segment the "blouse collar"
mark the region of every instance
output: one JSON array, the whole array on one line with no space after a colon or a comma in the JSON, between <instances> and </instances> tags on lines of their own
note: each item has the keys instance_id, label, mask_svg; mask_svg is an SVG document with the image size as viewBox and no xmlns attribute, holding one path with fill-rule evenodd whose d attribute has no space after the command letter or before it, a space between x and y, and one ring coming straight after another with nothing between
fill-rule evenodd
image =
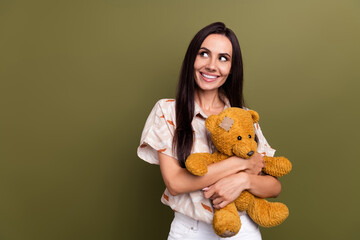
<instances>
[{"instance_id":1,"label":"blouse collar","mask_svg":"<svg viewBox=\"0 0 360 240\"><path fill-rule=\"evenodd\" d=\"M198 116L204 118L205 120L208 116L203 112L201 108L195 100L194 103L195 105L194 116ZM228 99L225 95L220 95L221 100L225 103L224 109L231 107L230 104L229 100Z\"/></svg>"}]
</instances>

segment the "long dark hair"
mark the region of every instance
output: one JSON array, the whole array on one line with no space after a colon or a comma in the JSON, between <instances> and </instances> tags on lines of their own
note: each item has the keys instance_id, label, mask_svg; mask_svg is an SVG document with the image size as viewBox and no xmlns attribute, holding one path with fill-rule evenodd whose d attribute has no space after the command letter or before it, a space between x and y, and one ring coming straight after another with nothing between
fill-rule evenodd
<instances>
[{"instance_id":1,"label":"long dark hair","mask_svg":"<svg viewBox=\"0 0 360 240\"><path fill-rule=\"evenodd\" d=\"M215 22L201 29L194 37L190 43L183 61L178 84L176 98L176 128L173 140L173 148L175 151L179 162L182 167L185 167L186 158L190 155L193 144L193 131L191 123L194 116L194 97L196 85L194 77L194 62L202 43L207 36L211 34L220 34L226 36L231 41L233 53L231 67L231 72L225 82L220 88L228 99L232 107L244 107L243 90L243 70L242 57L239 43L237 38L231 29L227 28L223 22Z\"/></svg>"}]
</instances>

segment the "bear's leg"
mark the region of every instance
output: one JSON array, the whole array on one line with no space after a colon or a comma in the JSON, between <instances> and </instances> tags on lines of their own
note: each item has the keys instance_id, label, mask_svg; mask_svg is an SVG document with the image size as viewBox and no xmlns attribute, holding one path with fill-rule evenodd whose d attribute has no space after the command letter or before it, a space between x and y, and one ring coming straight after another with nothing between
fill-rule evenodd
<instances>
[{"instance_id":1,"label":"bear's leg","mask_svg":"<svg viewBox=\"0 0 360 240\"><path fill-rule=\"evenodd\" d=\"M230 203L225 207L221 209L215 209L215 213L213 219L213 227L216 234L221 237L229 237L233 236L238 233L241 227L240 217L239 216L238 212L234 203Z\"/></svg>"},{"instance_id":2,"label":"bear's leg","mask_svg":"<svg viewBox=\"0 0 360 240\"><path fill-rule=\"evenodd\" d=\"M253 195L247 191L243 191L240 195L235 201L235 204L238 210L241 211L246 211L251 207L249 206L254 204L254 195Z\"/></svg>"},{"instance_id":3,"label":"bear's leg","mask_svg":"<svg viewBox=\"0 0 360 240\"><path fill-rule=\"evenodd\" d=\"M276 202L269 202L264 199L256 197L250 193L245 190L239 197L239 198L235 200L235 204L240 211L247 211L248 214L252 219L255 222L259 225L265 227L272 227L280 224L289 216L289 211L286 205L282 203Z\"/></svg>"}]
</instances>

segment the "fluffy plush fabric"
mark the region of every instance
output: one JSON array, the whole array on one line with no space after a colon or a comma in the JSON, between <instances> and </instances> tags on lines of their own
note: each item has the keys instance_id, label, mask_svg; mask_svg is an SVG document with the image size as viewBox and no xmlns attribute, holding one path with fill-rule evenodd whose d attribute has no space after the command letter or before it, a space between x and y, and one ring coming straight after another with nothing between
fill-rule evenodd
<instances>
[{"instance_id":1,"label":"fluffy plush fabric","mask_svg":"<svg viewBox=\"0 0 360 240\"><path fill-rule=\"evenodd\" d=\"M257 150L257 143L255 140L255 134L254 123L258 122L259 116L257 112L238 108L227 108L218 115L212 115L206 121L206 127L211 134L212 140L217 149L216 153L199 153L191 154L186 161L186 168L194 175L202 176L207 173L207 165L220 161L235 155L241 158L246 159L250 158ZM269 202L264 199L256 197L247 191L243 191L241 195L232 203L221 209L215 209L213 221L213 227L216 234L222 237L231 237L238 233L241 227L240 218L237 211L247 211L248 215L259 225L265 227L272 227L280 224L289 216L289 210L283 203L275 202ZM262 172L276 177L280 177L290 172L292 167L290 161L284 157L268 157L264 156L265 166Z\"/></svg>"}]
</instances>

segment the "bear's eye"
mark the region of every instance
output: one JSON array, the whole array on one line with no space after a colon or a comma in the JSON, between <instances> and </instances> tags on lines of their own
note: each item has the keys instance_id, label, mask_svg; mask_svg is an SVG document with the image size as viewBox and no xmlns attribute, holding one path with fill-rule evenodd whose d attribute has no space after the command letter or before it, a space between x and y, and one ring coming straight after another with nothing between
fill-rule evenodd
<instances>
[{"instance_id":1,"label":"bear's eye","mask_svg":"<svg viewBox=\"0 0 360 240\"><path fill-rule=\"evenodd\" d=\"M237 139L240 140L243 138L240 136L238 136Z\"/></svg>"},{"instance_id":2,"label":"bear's eye","mask_svg":"<svg viewBox=\"0 0 360 240\"><path fill-rule=\"evenodd\" d=\"M249 136L250 139L251 137L251 135L247 135Z\"/></svg>"}]
</instances>

